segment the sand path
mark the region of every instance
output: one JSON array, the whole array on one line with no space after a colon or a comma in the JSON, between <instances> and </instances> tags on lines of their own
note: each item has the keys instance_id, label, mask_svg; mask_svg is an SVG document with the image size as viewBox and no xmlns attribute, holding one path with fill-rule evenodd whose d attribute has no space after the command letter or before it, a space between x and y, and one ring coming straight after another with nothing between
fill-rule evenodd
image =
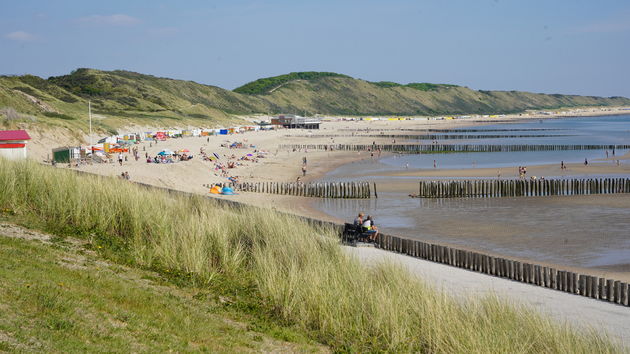
<instances>
[{"instance_id":1,"label":"sand path","mask_svg":"<svg viewBox=\"0 0 630 354\"><path fill-rule=\"evenodd\" d=\"M531 308L540 313L550 316L561 323L565 322L584 330L593 329L611 336L612 340L619 340L625 347L630 347L630 308L601 301L499 278L406 256L373 248L361 247L343 247L346 251L355 256L363 263L368 264L384 261L394 262L403 266L429 284L456 298L462 299L477 298L487 295L493 295L512 304L521 305Z\"/></svg>"}]
</instances>

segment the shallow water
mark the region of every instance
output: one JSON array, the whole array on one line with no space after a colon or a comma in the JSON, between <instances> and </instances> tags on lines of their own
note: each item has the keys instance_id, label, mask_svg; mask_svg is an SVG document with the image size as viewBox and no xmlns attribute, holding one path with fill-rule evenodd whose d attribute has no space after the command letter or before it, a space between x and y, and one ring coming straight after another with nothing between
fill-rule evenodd
<instances>
[{"instance_id":1,"label":"shallow water","mask_svg":"<svg viewBox=\"0 0 630 354\"><path fill-rule=\"evenodd\" d=\"M379 199L361 200L345 200L321 199L314 201L315 207L333 216L351 221L360 210L374 216L377 224L385 232L431 241L450 243L484 251L568 266L587 267L630 272L630 195L613 195L538 197L459 199L424 199L410 198L404 193L379 193ZM380 177L372 175L381 172L403 170L406 164L411 168L433 168L433 159L437 161L439 168L499 167L583 161L586 156L589 160L606 157L605 151L552 151L538 152L469 153L425 155L397 155L374 161L362 161L342 166L328 174L324 179L337 181L356 180L356 175L367 175L368 180L383 181L396 179L404 180L410 177ZM544 144L630 144L630 116L560 119L551 121L501 124L482 126L474 129L528 129L540 127L548 128L559 134L574 134L570 137L513 138L509 142L521 144L535 144L544 139ZM484 144L496 139L482 139ZM619 156L626 151L615 151ZM506 135L515 133L506 130Z\"/></svg>"},{"instance_id":2,"label":"shallow water","mask_svg":"<svg viewBox=\"0 0 630 354\"><path fill-rule=\"evenodd\" d=\"M487 134L498 135L539 135L541 131L523 130L512 131L512 129L552 129L543 133L551 135L546 137L529 137L459 140L437 140L441 144L495 144L499 145L514 144L551 145L619 145L630 143L630 114L621 116L569 118L527 122L497 124L475 127L480 130L488 130ZM433 168L434 159L438 168L458 169L467 168L494 168L521 165L553 164L562 161L566 163L582 162L586 159L590 161L594 159L607 157L606 150L582 150L580 151L545 151L523 152L469 153L437 154L418 154L396 155L381 159L384 169L401 168L408 164L410 168ZM614 152L618 156L625 154L626 150ZM613 156L613 151L608 151L608 158ZM509 131L494 131L497 129L510 129ZM451 132L442 135L451 135L459 133ZM483 135L483 131L473 133Z\"/></svg>"},{"instance_id":3,"label":"shallow water","mask_svg":"<svg viewBox=\"0 0 630 354\"><path fill-rule=\"evenodd\" d=\"M587 267L610 266L630 262L630 195L610 195L562 197L477 198L428 199L410 198L402 193L380 193L378 199L360 200L319 199L316 206L331 215L351 221L359 210L374 215L376 223L387 233L396 234L424 240L448 243L501 254L570 266Z\"/></svg>"}]
</instances>

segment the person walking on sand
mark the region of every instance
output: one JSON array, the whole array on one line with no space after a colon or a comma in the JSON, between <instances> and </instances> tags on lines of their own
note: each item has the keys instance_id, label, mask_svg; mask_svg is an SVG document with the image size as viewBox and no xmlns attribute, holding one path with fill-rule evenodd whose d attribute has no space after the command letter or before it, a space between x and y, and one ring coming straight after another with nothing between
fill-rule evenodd
<instances>
[{"instance_id":1,"label":"person walking on sand","mask_svg":"<svg viewBox=\"0 0 630 354\"><path fill-rule=\"evenodd\" d=\"M561 170L564 170L566 167L563 161L561 161Z\"/></svg>"},{"instance_id":2,"label":"person walking on sand","mask_svg":"<svg viewBox=\"0 0 630 354\"><path fill-rule=\"evenodd\" d=\"M434 160L433 163L433 167L434 169L437 168L436 160Z\"/></svg>"},{"instance_id":3,"label":"person walking on sand","mask_svg":"<svg viewBox=\"0 0 630 354\"><path fill-rule=\"evenodd\" d=\"M302 166L302 172L304 177L306 174L306 170L307 172L306 166Z\"/></svg>"},{"instance_id":4,"label":"person walking on sand","mask_svg":"<svg viewBox=\"0 0 630 354\"><path fill-rule=\"evenodd\" d=\"M584 166L587 166L588 164L588 162L586 158L585 157Z\"/></svg>"},{"instance_id":5,"label":"person walking on sand","mask_svg":"<svg viewBox=\"0 0 630 354\"><path fill-rule=\"evenodd\" d=\"M123 157L122 153L119 153L118 156L118 160L120 167L121 165L122 167Z\"/></svg>"}]
</instances>

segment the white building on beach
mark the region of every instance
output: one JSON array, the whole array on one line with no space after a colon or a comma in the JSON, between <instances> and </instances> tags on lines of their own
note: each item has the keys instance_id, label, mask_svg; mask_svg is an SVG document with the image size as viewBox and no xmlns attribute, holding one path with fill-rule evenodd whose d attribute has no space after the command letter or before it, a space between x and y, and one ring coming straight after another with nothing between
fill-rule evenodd
<instances>
[{"instance_id":1,"label":"white building on beach","mask_svg":"<svg viewBox=\"0 0 630 354\"><path fill-rule=\"evenodd\" d=\"M13 130L1 131L0 129L0 157L2 157L15 160L20 159L25 159L27 156L27 149L26 147L27 141L31 139L31 138L25 130Z\"/></svg>"}]
</instances>

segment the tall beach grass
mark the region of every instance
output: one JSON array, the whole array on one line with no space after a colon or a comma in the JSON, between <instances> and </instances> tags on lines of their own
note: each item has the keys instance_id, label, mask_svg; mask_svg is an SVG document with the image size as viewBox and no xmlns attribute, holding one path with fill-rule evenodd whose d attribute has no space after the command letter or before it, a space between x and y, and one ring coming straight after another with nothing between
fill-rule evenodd
<instances>
[{"instance_id":1,"label":"tall beach grass","mask_svg":"<svg viewBox=\"0 0 630 354\"><path fill-rule=\"evenodd\" d=\"M192 273L201 281L210 282L218 275L254 286L267 305L267 310L279 319L314 333L316 339L339 351L413 351L443 353L497 352L522 353L538 352L567 353L617 352L621 349L602 336L557 324L528 310L507 305L493 298L457 301L427 286L395 264L382 264L366 267L342 251L333 229L311 226L300 219L264 209L244 207L236 208L226 206L201 196L183 196L145 188L119 179L79 175L71 171L55 169L29 162L11 162L0 159L0 209L9 210L25 218L37 218L48 230L90 238L106 255L142 266Z\"/></svg>"}]
</instances>

